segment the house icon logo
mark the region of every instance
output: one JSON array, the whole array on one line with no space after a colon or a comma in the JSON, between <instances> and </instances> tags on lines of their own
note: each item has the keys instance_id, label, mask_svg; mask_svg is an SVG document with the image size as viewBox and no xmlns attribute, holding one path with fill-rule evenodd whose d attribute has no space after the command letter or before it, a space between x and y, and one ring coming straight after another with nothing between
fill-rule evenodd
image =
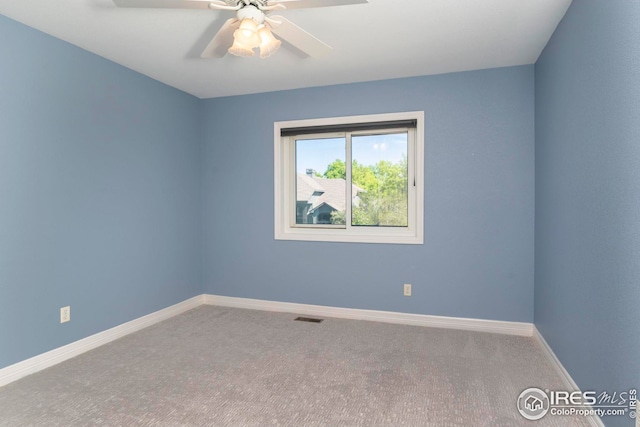
<instances>
[{"instance_id":1,"label":"house icon logo","mask_svg":"<svg viewBox=\"0 0 640 427\"><path fill-rule=\"evenodd\" d=\"M537 411L543 408L543 401L540 399L534 396L530 395L525 401L525 408L531 411Z\"/></svg>"},{"instance_id":2,"label":"house icon logo","mask_svg":"<svg viewBox=\"0 0 640 427\"><path fill-rule=\"evenodd\" d=\"M538 420L545 416L549 410L549 399L546 393L542 390L538 388L530 388L525 390L519 395L517 405L520 414L525 418L529 420Z\"/></svg>"}]
</instances>

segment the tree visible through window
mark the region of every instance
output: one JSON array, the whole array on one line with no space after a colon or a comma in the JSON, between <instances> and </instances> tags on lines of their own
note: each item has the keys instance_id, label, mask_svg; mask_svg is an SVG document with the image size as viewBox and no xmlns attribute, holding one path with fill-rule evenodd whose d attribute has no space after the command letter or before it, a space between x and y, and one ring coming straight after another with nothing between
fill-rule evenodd
<instances>
[{"instance_id":1,"label":"tree visible through window","mask_svg":"<svg viewBox=\"0 0 640 427\"><path fill-rule=\"evenodd\" d=\"M390 241L396 243L421 243L422 222L422 138L417 138L416 121L402 120L392 122L303 127L287 129L286 135L276 142L276 155L282 157L284 168L276 169L276 188L288 188L287 181L291 183L291 192L277 197L276 205L285 210L284 216L276 218L277 229L280 224L293 236L303 235L348 236L380 236L349 239L338 238L339 241ZM387 238L394 235L403 237L401 239ZM379 232L367 231L378 228ZM322 240L337 240L332 237ZM285 217L292 218L290 222Z\"/></svg>"}]
</instances>

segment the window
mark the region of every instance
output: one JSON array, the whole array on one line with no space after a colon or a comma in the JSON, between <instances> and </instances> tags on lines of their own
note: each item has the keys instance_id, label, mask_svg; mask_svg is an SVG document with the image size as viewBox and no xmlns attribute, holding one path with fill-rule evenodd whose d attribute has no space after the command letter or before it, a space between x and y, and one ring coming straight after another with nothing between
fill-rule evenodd
<instances>
[{"instance_id":1,"label":"window","mask_svg":"<svg viewBox=\"0 0 640 427\"><path fill-rule=\"evenodd\" d=\"M424 112L411 112L362 116L280 122L274 124L275 239L288 240L423 244Z\"/></svg>"}]
</instances>

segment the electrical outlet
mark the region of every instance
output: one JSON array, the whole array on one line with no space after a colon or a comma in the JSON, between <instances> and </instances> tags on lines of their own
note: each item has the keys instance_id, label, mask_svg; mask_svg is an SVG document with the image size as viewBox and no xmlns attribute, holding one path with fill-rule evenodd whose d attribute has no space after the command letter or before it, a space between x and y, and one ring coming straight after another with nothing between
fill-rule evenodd
<instances>
[{"instance_id":1,"label":"electrical outlet","mask_svg":"<svg viewBox=\"0 0 640 427\"><path fill-rule=\"evenodd\" d=\"M60 323L65 323L70 321L70 306L65 306L67 307L62 307L60 310Z\"/></svg>"},{"instance_id":2,"label":"electrical outlet","mask_svg":"<svg viewBox=\"0 0 640 427\"><path fill-rule=\"evenodd\" d=\"M412 295L412 285L410 284L404 284L404 296L406 296L408 297Z\"/></svg>"}]
</instances>

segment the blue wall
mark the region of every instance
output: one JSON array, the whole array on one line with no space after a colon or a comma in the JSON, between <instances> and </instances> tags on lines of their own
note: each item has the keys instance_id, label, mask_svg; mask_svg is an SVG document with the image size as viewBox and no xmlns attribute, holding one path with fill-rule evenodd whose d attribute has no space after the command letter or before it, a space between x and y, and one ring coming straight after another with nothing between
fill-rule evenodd
<instances>
[{"instance_id":1,"label":"blue wall","mask_svg":"<svg viewBox=\"0 0 640 427\"><path fill-rule=\"evenodd\" d=\"M518 67L261 94L202 101L0 16L0 339L0 368L203 293L324 305L489 319L534 322L582 389L618 391L640 385L639 283L640 275L640 115L640 2L582 0L574 2L535 67ZM273 121L403 111L426 111L425 242L424 246L275 241L273 235ZM72 306L72 323L58 324L59 307ZM633 425L628 418L608 418L609 426ZM402 283L413 283L413 298L402 297Z\"/></svg>"},{"instance_id":2,"label":"blue wall","mask_svg":"<svg viewBox=\"0 0 640 427\"><path fill-rule=\"evenodd\" d=\"M640 49L640 1L579 0L574 2L536 65L536 220L535 323L561 361L582 389L621 391L631 387L640 388ZM608 426L630 426L634 423L627 417L611 417L605 420Z\"/></svg>"},{"instance_id":3,"label":"blue wall","mask_svg":"<svg viewBox=\"0 0 640 427\"><path fill-rule=\"evenodd\" d=\"M199 100L87 52L0 16L0 233L0 368L106 329L202 293L201 280L201 240ZM70 304L72 321L62 326L59 322L59 308Z\"/></svg>"},{"instance_id":4,"label":"blue wall","mask_svg":"<svg viewBox=\"0 0 640 427\"><path fill-rule=\"evenodd\" d=\"M204 101L203 120L204 292L212 294L344 307L527 322L533 322L534 156L534 66L518 67L214 99ZM273 121L405 111L424 110L426 118L425 155L425 245L396 245L274 241ZM402 297L402 283L413 283L413 297Z\"/></svg>"}]
</instances>

